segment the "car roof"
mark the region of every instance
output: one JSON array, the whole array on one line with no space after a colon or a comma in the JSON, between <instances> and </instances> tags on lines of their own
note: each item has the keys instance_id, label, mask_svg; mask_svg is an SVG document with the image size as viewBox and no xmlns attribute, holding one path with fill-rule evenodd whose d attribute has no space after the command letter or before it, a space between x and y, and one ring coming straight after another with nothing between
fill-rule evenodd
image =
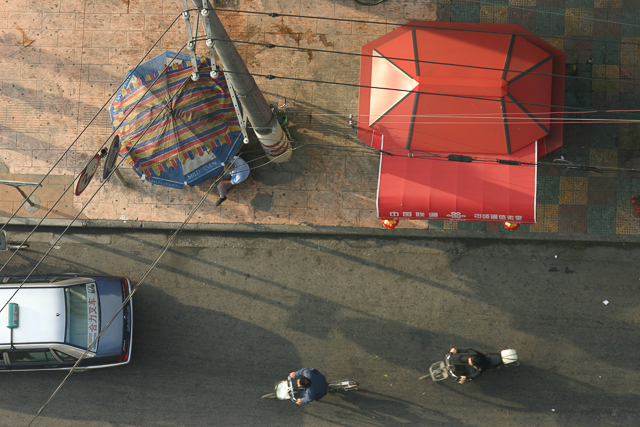
<instances>
[{"instance_id":1,"label":"car roof","mask_svg":"<svg viewBox=\"0 0 640 427\"><path fill-rule=\"evenodd\" d=\"M56 342L63 342L65 331L65 300L63 287L23 287L12 297L17 288L0 288L0 307L4 306L10 298L12 303L17 303L19 308L19 326L13 329L13 344ZM0 345L8 345L11 341L11 329L7 327L7 306L0 317L0 332Z\"/></svg>"}]
</instances>

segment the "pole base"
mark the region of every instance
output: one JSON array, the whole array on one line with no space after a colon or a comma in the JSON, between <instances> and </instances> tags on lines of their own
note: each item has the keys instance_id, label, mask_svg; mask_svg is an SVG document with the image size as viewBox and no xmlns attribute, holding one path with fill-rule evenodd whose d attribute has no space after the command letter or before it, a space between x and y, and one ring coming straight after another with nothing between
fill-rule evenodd
<instances>
[{"instance_id":1,"label":"pole base","mask_svg":"<svg viewBox=\"0 0 640 427\"><path fill-rule=\"evenodd\" d=\"M292 153L292 149L289 137L284 131L280 124L276 122L276 128L275 132L267 134L262 134L256 131L256 134L262 147L269 158L269 160L277 163L281 163L290 160Z\"/></svg>"}]
</instances>

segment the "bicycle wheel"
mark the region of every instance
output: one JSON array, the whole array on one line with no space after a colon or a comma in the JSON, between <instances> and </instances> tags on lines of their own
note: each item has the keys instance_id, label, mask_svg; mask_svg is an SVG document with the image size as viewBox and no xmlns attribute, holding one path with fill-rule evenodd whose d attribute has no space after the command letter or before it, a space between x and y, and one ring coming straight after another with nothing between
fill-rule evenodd
<instances>
[{"instance_id":1,"label":"bicycle wheel","mask_svg":"<svg viewBox=\"0 0 640 427\"><path fill-rule=\"evenodd\" d=\"M367 6L371 6L379 4L385 1L386 0L355 0L356 2L356 3Z\"/></svg>"},{"instance_id":2,"label":"bicycle wheel","mask_svg":"<svg viewBox=\"0 0 640 427\"><path fill-rule=\"evenodd\" d=\"M449 377L449 372L444 362L436 362L432 364L429 370L430 372L429 376L435 381L441 381Z\"/></svg>"},{"instance_id":3,"label":"bicycle wheel","mask_svg":"<svg viewBox=\"0 0 640 427\"><path fill-rule=\"evenodd\" d=\"M349 381L349 385L344 388L344 391L354 391L358 389L359 383L354 381Z\"/></svg>"},{"instance_id":4,"label":"bicycle wheel","mask_svg":"<svg viewBox=\"0 0 640 427\"><path fill-rule=\"evenodd\" d=\"M29 245L28 244L24 244L18 245L9 244L8 247L8 249L13 250L24 249L29 247Z\"/></svg>"},{"instance_id":5,"label":"bicycle wheel","mask_svg":"<svg viewBox=\"0 0 640 427\"><path fill-rule=\"evenodd\" d=\"M337 381L333 382L328 385L331 390L336 391L356 391L359 384L357 382L346 379L345 380Z\"/></svg>"},{"instance_id":6,"label":"bicycle wheel","mask_svg":"<svg viewBox=\"0 0 640 427\"><path fill-rule=\"evenodd\" d=\"M270 393L262 396L262 399L272 399L277 397L275 391L274 393Z\"/></svg>"}]
</instances>

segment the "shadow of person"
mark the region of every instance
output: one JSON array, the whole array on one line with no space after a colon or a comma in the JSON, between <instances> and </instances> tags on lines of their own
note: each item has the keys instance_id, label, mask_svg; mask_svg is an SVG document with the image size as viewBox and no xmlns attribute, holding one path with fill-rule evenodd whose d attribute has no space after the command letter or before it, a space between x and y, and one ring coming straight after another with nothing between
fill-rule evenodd
<instances>
[{"instance_id":1,"label":"shadow of person","mask_svg":"<svg viewBox=\"0 0 640 427\"><path fill-rule=\"evenodd\" d=\"M524 363L519 366L511 366L489 370L471 383L460 385L448 379L439 383L443 389L439 393L449 401L456 404L464 402L465 406L479 408L488 405L507 411L537 414L548 414L552 412L563 421L559 421L559 425L594 425L594 419L601 420L602 417L616 417L616 425L634 425L634 423L624 424L630 420L637 420L637 409L640 405L640 397L622 390L618 391L607 389L577 378L577 372L567 368L564 374L534 367Z\"/></svg>"},{"instance_id":2,"label":"shadow of person","mask_svg":"<svg viewBox=\"0 0 640 427\"><path fill-rule=\"evenodd\" d=\"M328 394L319 401L319 409L312 414L316 419L333 422L333 425L350 426L359 425L413 425L447 427L452 426L465 426L463 422L454 416L406 400L375 392L359 389L352 392L332 392Z\"/></svg>"}]
</instances>

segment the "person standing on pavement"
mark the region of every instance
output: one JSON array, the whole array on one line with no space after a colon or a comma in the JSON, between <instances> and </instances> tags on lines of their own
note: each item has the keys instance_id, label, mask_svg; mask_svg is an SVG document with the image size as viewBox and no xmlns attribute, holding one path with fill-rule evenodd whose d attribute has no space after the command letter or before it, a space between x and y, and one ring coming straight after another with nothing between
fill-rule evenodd
<instances>
[{"instance_id":1,"label":"person standing on pavement","mask_svg":"<svg viewBox=\"0 0 640 427\"><path fill-rule=\"evenodd\" d=\"M296 404L301 405L309 403L315 400L320 400L327 393L328 385L325 376L315 369L303 368L295 372L291 372L289 376L294 379L297 379L297 386L305 388L301 398L297 399Z\"/></svg>"},{"instance_id":2,"label":"person standing on pavement","mask_svg":"<svg viewBox=\"0 0 640 427\"><path fill-rule=\"evenodd\" d=\"M224 202L227 198L227 193L232 186L240 183L248 177L250 173L250 167L243 159L236 155L232 160L229 170L224 175L217 187L220 197L214 206L218 206Z\"/></svg>"}]
</instances>

